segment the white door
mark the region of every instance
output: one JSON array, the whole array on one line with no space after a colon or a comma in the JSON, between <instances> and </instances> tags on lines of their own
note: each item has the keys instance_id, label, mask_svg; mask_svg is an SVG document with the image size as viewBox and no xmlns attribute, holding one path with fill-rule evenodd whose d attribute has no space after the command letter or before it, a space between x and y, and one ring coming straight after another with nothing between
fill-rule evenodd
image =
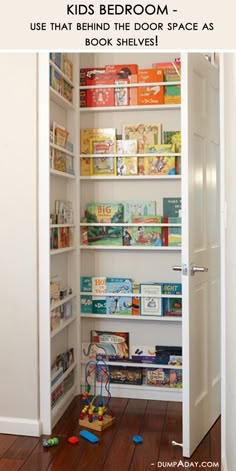
<instances>
[{"instance_id":1,"label":"white door","mask_svg":"<svg viewBox=\"0 0 236 471\"><path fill-rule=\"evenodd\" d=\"M183 376L184 387L183 394L183 453L184 457L190 457L193 452L220 414L220 229L220 183L219 112L219 82L218 69L209 63L203 54L183 54L183 104L182 129L188 129L187 133L183 132L183 166L182 205L183 227L183 272L182 277L184 298L183 299L183 353L184 357ZM191 268L194 264L201 269L208 267L208 271L191 273Z\"/></svg>"}]
</instances>

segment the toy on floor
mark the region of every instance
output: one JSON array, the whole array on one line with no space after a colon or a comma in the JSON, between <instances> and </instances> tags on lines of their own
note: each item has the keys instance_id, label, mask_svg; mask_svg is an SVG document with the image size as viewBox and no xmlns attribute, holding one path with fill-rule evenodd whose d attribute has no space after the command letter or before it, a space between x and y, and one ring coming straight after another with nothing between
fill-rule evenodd
<instances>
[{"instance_id":1,"label":"toy on floor","mask_svg":"<svg viewBox=\"0 0 236 471\"><path fill-rule=\"evenodd\" d=\"M143 438L141 436L137 435L136 435L132 437L132 439L135 444L142 443L143 442Z\"/></svg>"},{"instance_id":2,"label":"toy on floor","mask_svg":"<svg viewBox=\"0 0 236 471\"><path fill-rule=\"evenodd\" d=\"M78 437L74 436L72 436L68 438L68 442L71 444L77 444L79 441Z\"/></svg>"},{"instance_id":3,"label":"toy on floor","mask_svg":"<svg viewBox=\"0 0 236 471\"><path fill-rule=\"evenodd\" d=\"M99 439L97 436L86 430L82 430L84 431L80 431L80 436L92 443L96 443L100 440Z\"/></svg>"},{"instance_id":4,"label":"toy on floor","mask_svg":"<svg viewBox=\"0 0 236 471\"><path fill-rule=\"evenodd\" d=\"M58 445L59 441L60 440L56 437L48 439L43 439L42 442L43 447L47 447L45 448L51 447L57 445Z\"/></svg>"},{"instance_id":5,"label":"toy on floor","mask_svg":"<svg viewBox=\"0 0 236 471\"><path fill-rule=\"evenodd\" d=\"M102 431L113 423L115 419L109 407L109 402L111 397L110 390L110 380L109 367L103 360L95 361L91 360L86 364L85 371L85 390L82 395L84 406L80 414L79 424L85 427L93 429L93 430ZM90 398L89 394L92 387L90 383L93 383L93 391L94 395ZM96 389L101 389L97 394Z\"/></svg>"}]
</instances>

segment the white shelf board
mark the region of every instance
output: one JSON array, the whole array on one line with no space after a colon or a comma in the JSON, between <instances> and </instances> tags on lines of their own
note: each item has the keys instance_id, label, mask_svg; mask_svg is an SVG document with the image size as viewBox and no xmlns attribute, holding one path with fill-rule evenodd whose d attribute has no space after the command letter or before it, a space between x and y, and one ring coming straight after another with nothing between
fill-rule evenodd
<instances>
[{"instance_id":1,"label":"white shelf board","mask_svg":"<svg viewBox=\"0 0 236 471\"><path fill-rule=\"evenodd\" d=\"M146 298L147 296L147 294L135 293L131 292L127 293L118 292L120 293L105 292L101 294L103 295L101 296L106 296L115 297L113 296L120 297L131 297ZM161 294L157 296L156 295L153 297L158 298L168 298L178 299L182 298L182 295L180 294L170 295L172 294L167 295L163 294ZM93 292L86 291L88 292L80 292L80 295L86 295L95 296L97 297L102 295L95 292L91 291ZM147 285L150 283L143 283Z\"/></svg>"},{"instance_id":2,"label":"white shelf board","mask_svg":"<svg viewBox=\"0 0 236 471\"><path fill-rule=\"evenodd\" d=\"M164 104L162 105L142 105L128 106L124 106L96 107L88 107L80 108L80 112L82 113L91 112L116 112L120 111L124 112L129 111L142 111L146 110L150 111L151 110L159 111L176 110L180 110L182 105L178 104Z\"/></svg>"},{"instance_id":3,"label":"white shelf board","mask_svg":"<svg viewBox=\"0 0 236 471\"><path fill-rule=\"evenodd\" d=\"M52 304L51 305L50 310L51 312L57 308L68 302L77 296L75 295L77 294L73 294L66 296L66 297L59 301Z\"/></svg>"},{"instance_id":4,"label":"white shelf board","mask_svg":"<svg viewBox=\"0 0 236 471\"><path fill-rule=\"evenodd\" d=\"M50 147L61 152L70 156L74 158L75 156L75 154L62 147L52 143L50 143ZM175 155L177 154L172 154Z\"/></svg>"},{"instance_id":5,"label":"white shelf board","mask_svg":"<svg viewBox=\"0 0 236 471\"><path fill-rule=\"evenodd\" d=\"M183 389L171 388L164 388L152 386L142 385L127 385L111 384L110 387L111 397L126 398L137 399L156 400L173 401L178 402L182 402L182 393ZM81 392L85 391L84 390L85 386L83 383L81 387Z\"/></svg>"},{"instance_id":6,"label":"white shelf board","mask_svg":"<svg viewBox=\"0 0 236 471\"><path fill-rule=\"evenodd\" d=\"M57 177L61 177L65 178L74 179L76 178L75 175L64 172L58 171L59 170L50 169L50 175L57 176Z\"/></svg>"},{"instance_id":7,"label":"white shelf board","mask_svg":"<svg viewBox=\"0 0 236 471\"><path fill-rule=\"evenodd\" d=\"M73 316L71 318L61 324L61 326L51 332L51 338L53 338L59 333L67 327L73 322L77 319L75 318L77 317Z\"/></svg>"},{"instance_id":8,"label":"white shelf board","mask_svg":"<svg viewBox=\"0 0 236 471\"><path fill-rule=\"evenodd\" d=\"M99 227L103 226L104 227L128 227L126 226L133 227L138 227L142 224L142 227L182 227L182 223L176 224L178 223L146 223L142 222L136 223L101 223L103 222L97 223L88 223L84 222L86 223L80 223L81 228L82 227Z\"/></svg>"},{"instance_id":9,"label":"white shelf board","mask_svg":"<svg viewBox=\"0 0 236 471\"><path fill-rule=\"evenodd\" d=\"M151 152L153 153L144 153L120 154L103 154L105 158L128 157L154 157L158 156L171 157L181 157L181 153L168 153L164 152L160 153L156 152ZM80 154L79 157L82 158L98 158L99 154Z\"/></svg>"},{"instance_id":10,"label":"white shelf board","mask_svg":"<svg viewBox=\"0 0 236 471\"><path fill-rule=\"evenodd\" d=\"M74 247L68 247L60 249L56 249L50 250L50 255L56 255L66 252L72 251L76 249L76 247L72 246Z\"/></svg>"},{"instance_id":11,"label":"white shelf board","mask_svg":"<svg viewBox=\"0 0 236 471\"><path fill-rule=\"evenodd\" d=\"M164 82L147 82L127 83L106 84L94 85L84 85L79 87L80 90L87 90L102 89L106 89L127 88L140 88L149 86L150 87L162 86L181 85L181 81L176 81L166 82L162 81ZM60 71L60 69L57 70Z\"/></svg>"},{"instance_id":12,"label":"white shelf board","mask_svg":"<svg viewBox=\"0 0 236 471\"><path fill-rule=\"evenodd\" d=\"M144 321L161 322L176 322L181 323L182 321L182 317L175 316L148 316L136 315L138 316L132 315L114 315L103 314L81 313L80 317L83 318L95 318L95 319L99 318L109 320L116 320L118 319L123 321L127 320L128 321L135 321L140 322Z\"/></svg>"},{"instance_id":13,"label":"white shelf board","mask_svg":"<svg viewBox=\"0 0 236 471\"><path fill-rule=\"evenodd\" d=\"M75 106L67 100L61 95L57 92L51 87L50 88L50 99L60 106L64 109L68 111L69 110L75 110Z\"/></svg>"},{"instance_id":14,"label":"white shelf board","mask_svg":"<svg viewBox=\"0 0 236 471\"><path fill-rule=\"evenodd\" d=\"M73 363L63 374L54 384L55 385L51 386L51 393L53 393L56 389L68 376L75 368L76 366L76 361L73 362Z\"/></svg>"},{"instance_id":15,"label":"white shelf board","mask_svg":"<svg viewBox=\"0 0 236 471\"><path fill-rule=\"evenodd\" d=\"M181 175L164 175L160 176L154 175L147 175L121 176L105 176L100 175L102 176L80 176L80 180L93 180L97 181L104 180L102 181L111 180L117 180L121 181L134 180L155 180L161 182L159 181L172 180L181 180Z\"/></svg>"},{"instance_id":16,"label":"white shelf board","mask_svg":"<svg viewBox=\"0 0 236 471\"><path fill-rule=\"evenodd\" d=\"M68 228L66 227L72 228L76 227L75 224L52 224L51 223L50 228Z\"/></svg>"},{"instance_id":17,"label":"white shelf board","mask_svg":"<svg viewBox=\"0 0 236 471\"><path fill-rule=\"evenodd\" d=\"M182 370L183 367L181 366L157 364L152 363L136 362L128 362L122 361L124 362L114 361L105 361L104 363L107 365L113 366L132 367L150 368L154 368L154 369L158 368L171 369ZM87 363L86 361L82 361L81 364L86 365ZM98 359L98 365L103 365L103 363L101 360L100 364Z\"/></svg>"},{"instance_id":18,"label":"white shelf board","mask_svg":"<svg viewBox=\"0 0 236 471\"><path fill-rule=\"evenodd\" d=\"M74 88L74 84L71 80L51 59L49 62L52 67L59 73L62 78Z\"/></svg>"},{"instance_id":19,"label":"white shelf board","mask_svg":"<svg viewBox=\"0 0 236 471\"><path fill-rule=\"evenodd\" d=\"M82 245L81 244L80 249L89 250L110 250L139 251L153 251L160 252L177 251L181 251L181 247L163 246L159 247L155 246L144 247L136 246L96 246Z\"/></svg>"},{"instance_id":20,"label":"white shelf board","mask_svg":"<svg viewBox=\"0 0 236 471\"><path fill-rule=\"evenodd\" d=\"M74 385L69 389L65 395L64 395L59 399L57 404L53 407L51 411L52 423L52 428L56 424L63 414L75 396L76 389L76 385Z\"/></svg>"}]
</instances>

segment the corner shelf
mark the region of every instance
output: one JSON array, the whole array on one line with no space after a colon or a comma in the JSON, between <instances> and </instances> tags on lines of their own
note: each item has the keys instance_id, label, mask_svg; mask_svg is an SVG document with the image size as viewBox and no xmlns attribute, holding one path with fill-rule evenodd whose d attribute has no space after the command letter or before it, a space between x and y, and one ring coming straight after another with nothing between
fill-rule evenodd
<instances>
[{"instance_id":1,"label":"corner shelf","mask_svg":"<svg viewBox=\"0 0 236 471\"><path fill-rule=\"evenodd\" d=\"M73 104L67 100L61 95L57 92L51 87L50 88L50 99L60 106L61 107L68 111L69 110L75 110L75 108L74 104Z\"/></svg>"},{"instance_id":2,"label":"corner shelf","mask_svg":"<svg viewBox=\"0 0 236 471\"><path fill-rule=\"evenodd\" d=\"M76 179L76 176L75 175L64 172L58 171L59 170L50 169L50 175L51 175L59 177L67 178L72 179Z\"/></svg>"},{"instance_id":3,"label":"corner shelf","mask_svg":"<svg viewBox=\"0 0 236 471\"><path fill-rule=\"evenodd\" d=\"M54 384L55 385L51 386L51 393L53 393L57 388L69 375L75 368L77 364L75 360L73 363L63 374Z\"/></svg>"},{"instance_id":4,"label":"corner shelf","mask_svg":"<svg viewBox=\"0 0 236 471\"><path fill-rule=\"evenodd\" d=\"M50 66L52 66L60 75L66 82L74 88L74 84L71 80L51 59L49 62Z\"/></svg>"},{"instance_id":5,"label":"corner shelf","mask_svg":"<svg viewBox=\"0 0 236 471\"><path fill-rule=\"evenodd\" d=\"M59 301L55 303L51 304L50 308L50 312L51 312L57 308L68 302L77 296L75 295L77 294L73 294L66 296L66 297Z\"/></svg>"},{"instance_id":6,"label":"corner shelf","mask_svg":"<svg viewBox=\"0 0 236 471\"><path fill-rule=\"evenodd\" d=\"M77 317L73 316L71 318L61 324L61 326L56 329L52 331L51 332L51 339L56 336L56 335L62 331L67 327L73 322L77 319L75 318Z\"/></svg>"}]
</instances>

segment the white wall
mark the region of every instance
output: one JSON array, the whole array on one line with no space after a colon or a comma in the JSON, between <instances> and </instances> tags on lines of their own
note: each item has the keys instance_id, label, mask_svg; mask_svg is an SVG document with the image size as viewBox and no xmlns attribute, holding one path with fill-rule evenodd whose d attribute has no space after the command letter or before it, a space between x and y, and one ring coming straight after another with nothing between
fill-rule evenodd
<instances>
[{"instance_id":1,"label":"white wall","mask_svg":"<svg viewBox=\"0 0 236 471\"><path fill-rule=\"evenodd\" d=\"M38 434L38 331L37 304L38 300L37 289L37 55L24 53L0 53L0 142L1 146L0 157L0 208L1 220L0 243L0 297L1 301L0 352L0 432Z\"/></svg>"},{"instance_id":2,"label":"white wall","mask_svg":"<svg viewBox=\"0 0 236 471\"><path fill-rule=\"evenodd\" d=\"M224 54L224 93L225 137L224 141L225 153L225 198L227 206L225 239L226 245L225 251L226 259L225 263L226 271L226 290L225 294L226 302L226 308L225 325L223 325L223 331L225 328L225 353L223 350L223 357L225 357L225 377L223 377L222 430L223 437L222 456L225 470L232 471L235 469L236 458L235 435L236 413L236 349L236 246L235 242L236 226L236 154L235 150L236 134L236 54ZM224 373L224 363L223 366L223 375Z\"/></svg>"}]
</instances>

